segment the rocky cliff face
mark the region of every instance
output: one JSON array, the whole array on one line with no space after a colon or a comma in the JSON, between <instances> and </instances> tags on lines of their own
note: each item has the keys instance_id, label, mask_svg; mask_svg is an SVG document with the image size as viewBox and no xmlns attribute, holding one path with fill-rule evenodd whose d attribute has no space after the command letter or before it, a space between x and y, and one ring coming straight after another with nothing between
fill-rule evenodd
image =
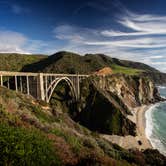
<instances>
[{"instance_id":1,"label":"rocky cliff face","mask_svg":"<svg viewBox=\"0 0 166 166\"><path fill-rule=\"evenodd\" d=\"M73 103L69 88L64 83L65 87L59 84L54 93L50 102L50 103L54 109L62 113L64 112L68 112L72 118L92 130L95 131L108 134L125 135L135 135L136 133L135 131L136 127L135 123L129 120L127 117L132 114L131 111L135 107L156 102L161 100L157 90L153 82L149 79L145 77L135 76L129 76L121 74L116 74L108 76L92 76L86 79L81 82L81 97L79 103Z\"/></svg>"},{"instance_id":2,"label":"rocky cliff face","mask_svg":"<svg viewBox=\"0 0 166 166\"><path fill-rule=\"evenodd\" d=\"M150 79L146 77L134 76L128 76L120 74L116 75L106 76L102 78L98 78L98 80L97 82L94 78L94 85L100 89L104 90L105 91L110 92L118 96L122 101L128 108L132 108L135 107L140 106L143 104L147 104L155 102L160 100L160 97L154 84Z\"/></svg>"},{"instance_id":3,"label":"rocky cliff face","mask_svg":"<svg viewBox=\"0 0 166 166\"><path fill-rule=\"evenodd\" d=\"M149 79L145 77L133 76L128 76L120 74L116 75L97 77L92 77L82 82L81 97L79 108L80 112L79 117L79 121L84 125L93 130L109 134L126 135L135 135L135 124L128 119L127 115L131 114L131 110L135 107L140 106L143 104L148 104L156 102L161 99L155 87L153 82Z\"/></svg>"}]
</instances>

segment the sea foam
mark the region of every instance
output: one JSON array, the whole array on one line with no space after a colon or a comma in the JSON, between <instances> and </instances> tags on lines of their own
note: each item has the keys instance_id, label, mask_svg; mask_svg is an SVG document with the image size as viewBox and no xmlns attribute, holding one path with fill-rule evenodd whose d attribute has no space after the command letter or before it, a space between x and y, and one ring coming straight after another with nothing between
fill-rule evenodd
<instances>
[{"instance_id":1,"label":"sea foam","mask_svg":"<svg viewBox=\"0 0 166 166\"><path fill-rule=\"evenodd\" d=\"M158 128L157 127L157 124L155 124L155 120L153 118L153 114L155 110L156 112L157 107L162 103L158 103L153 105L146 111L145 115L146 121L146 125L145 132L147 137L150 141L152 146L154 147L152 148L158 149L162 154L166 156L166 152L165 148L160 139L159 136L156 135L154 131L154 127Z\"/></svg>"}]
</instances>

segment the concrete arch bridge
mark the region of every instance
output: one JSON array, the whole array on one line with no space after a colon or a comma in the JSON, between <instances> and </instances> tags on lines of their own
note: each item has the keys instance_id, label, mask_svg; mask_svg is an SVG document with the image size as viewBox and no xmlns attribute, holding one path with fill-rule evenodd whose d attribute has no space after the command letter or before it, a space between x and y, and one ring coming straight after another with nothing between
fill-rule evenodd
<instances>
[{"instance_id":1,"label":"concrete arch bridge","mask_svg":"<svg viewBox=\"0 0 166 166\"><path fill-rule=\"evenodd\" d=\"M18 72L14 72L4 71L0 71L0 86L5 86L10 89L13 89L32 96L36 98L37 99L45 101L48 103L49 102L54 91L57 85L64 81L67 83L71 90L73 96L76 101L78 101L80 97L80 82L84 79L90 75L70 74L64 74L44 73L38 73Z\"/></svg>"}]
</instances>

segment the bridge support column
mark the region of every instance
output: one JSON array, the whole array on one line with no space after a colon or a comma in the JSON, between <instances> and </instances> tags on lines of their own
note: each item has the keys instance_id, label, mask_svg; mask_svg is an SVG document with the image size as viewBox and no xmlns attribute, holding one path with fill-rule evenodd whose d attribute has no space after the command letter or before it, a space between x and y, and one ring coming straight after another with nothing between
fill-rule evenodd
<instances>
[{"instance_id":1,"label":"bridge support column","mask_svg":"<svg viewBox=\"0 0 166 166\"><path fill-rule=\"evenodd\" d=\"M10 80L8 76L7 81L7 88L10 89L10 85L9 80Z\"/></svg>"},{"instance_id":2,"label":"bridge support column","mask_svg":"<svg viewBox=\"0 0 166 166\"><path fill-rule=\"evenodd\" d=\"M46 75L45 77L45 97L46 103L48 101L48 97L47 93L48 83L47 85L48 79Z\"/></svg>"},{"instance_id":3,"label":"bridge support column","mask_svg":"<svg viewBox=\"0 0 166 166\"><path fill-rule=\"evenodd\" d=\"M1 84L0 85L3 86L3 77L4 76L0 75L0 80Z\"/></svg>"},{"instance_id":4,"label":"bridge support column","mask_svg":"<svg viewBox=\"0 0 166 166\"><path fill-rule=\"evenodd\" d=\"M44 85L44 82L43 77L44 77L42 73L39 73L39 79L38 84L39 90L39 94L38 98L42 100L45 100Z\"/></svg>"},{"instance_id":5,"label":"bridge support column","mask_svg":"<svg viewBox=\"0 0 166 166\"><path fill-rule=\"evenodd\" d=\"M27 93L29 96L30 92L29 83L29 78L30 77L26 76L26 80L27 88Z\"/></svg>"},{"instance_id":6,"label":"bridge support column","mask_svg":"<svg viewBox=\"0 0 166 166\"><path fill-rule=\"evenodd\" d=\"M17 76L15 76L15 90L18 91L18 87L17 80Z\"/></svg>"},{"instance_id":7,"label":"bridge support column","mask_svg":"<svg viewBox=\"0 0 166 166\"><path fill-rule=\"evenodd\" d=\"M80 97L80 84L79 75L77 73L76 84L77 84L76 87L76 91L77 95L76 100L78 101Z\"/></svg>"},{"instance_id":8,"label":"bridge support column","mask_svg":"<svg viewBox=\"0 0 166 166\"><path fill-rule=\"evenodd\" d=\"M20 75L20 91L23 92L23 88L22 81L22 77Z\"/></svg>"}]
</instances>

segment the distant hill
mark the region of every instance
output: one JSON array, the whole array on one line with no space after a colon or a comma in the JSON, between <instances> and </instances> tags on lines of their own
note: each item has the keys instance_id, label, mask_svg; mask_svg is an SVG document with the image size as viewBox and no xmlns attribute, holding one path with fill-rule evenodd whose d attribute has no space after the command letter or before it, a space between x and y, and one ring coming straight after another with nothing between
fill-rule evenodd
<instances>
[{"instance_id":1,"label":"distant hill","mask_svg":"<svg viewBox=\"0 0 166 166\"><path fill-rule=\"evenodd\" d=\"M34 63L41 60L45 58L47 58L47 56L43 55L34 55L36 54L32 55L26 54L8 53L0 53L0 71L19 71L26 65Z\"/></svg>"},{"instance_id":2,"label":"distant hill","mask_svg":"<svg viewBox=\"0 0 166 166\"><path fill-rule=\"evenodd\" d=\"M0 66L0 70L15 71L38 72L64 73L74 73L87 74L91 74L104 68L108 67L112 69L113 73L123 73L129 75L136 75L140 74L146 76L148 76L158 84L166 84L166 74L161 72L154 68L142 63L125 60L121 60L116 58L112 58L103 54L87 54L83 56L80 55L75 53L63 51L54 54L50 56L42 55L32 55L11 53L5 54L7 53L0 53L0 60L1 64Z\"/></svg>"},{"instance_id":3,"label":"distant hill","mask_svg":"<svg viewBox=\"0 0 166 166\"><path fill-rule=\"evenodd\" d=\"M28 65L26 65L23 69L23 71L43 72L47 72L68 73L75 73L90 74L101 69L105 67L110 67L113 71L113 73L137 74L145 71L157 71L157 70L147 65L140 63L136 63L129 61L124 61L109 57L103 54L87 54L83 56L74 53L62 51L63 52L59 52L52 55L47 58L35 63Z\"/></svg>"}]
</instances>

